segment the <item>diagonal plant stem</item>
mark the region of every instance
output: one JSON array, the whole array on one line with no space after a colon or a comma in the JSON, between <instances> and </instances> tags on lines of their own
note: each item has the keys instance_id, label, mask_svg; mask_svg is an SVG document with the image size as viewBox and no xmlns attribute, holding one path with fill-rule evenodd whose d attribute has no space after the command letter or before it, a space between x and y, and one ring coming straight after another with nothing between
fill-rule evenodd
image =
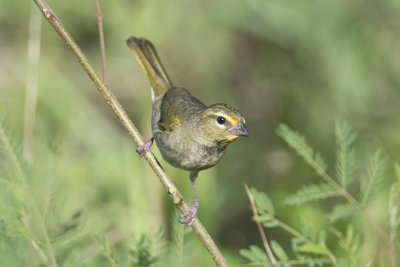
<instances>
[{"instance_id":1,"label":"diagonal plant stem","mask_svg":"<svg viewBox=\"0 0 400 267\"><path fill-rule=\"evenodd\" d=\"M33 2L31 6L29 27L28 50L27 62L28 66L26 83L24 121L23 156L29 166L32 166L34 160L33 155L33 151L34 129L36 108L38 89L38 66L40 54L41 19L40 16L35 9L36 9Z\"/></svg>"},{"instance_id":2,"label":"diagonal plant stem","mask_svg":"<svg viewBox=\"0 0 400 267\"><path fill-rule=\"evenodd\" d=\"M100 6L99 0L95 0L96 11L97 15L98 26L99 38L101 55L102 67L103 80L106 86L108 86L107 72L106 69L106 60L105 51L104 36L103 25L102 21L103 17Z\"/></svg>"},{"instance_id":3,"label":"diagonal plant stem","mask_svg":"<svg viewBox=\"0 0 400 267\"><path fill-rule=\"evenodd\" d=\"M265 233L261 224L258 218L258 214L254 199L254 198L247 185L248 184L244 184L245 190L249 199L254 218L256 223L266 251L272 263L272 264L276 264L276 260L273 254L266 237Z\"/></svg>"},{"instance_id":4,"label":"diagonal plant stem","mask_svg":"<svg viewBox=\"0 0 400 267\"><path fill-rule=\"evenodd\" d=\"M252 211L259 231L265 247L267 253L271 260L271 264L278 264L271 250L265 235L262 225L259 220L258 214L263 215L269 215L273 220L279 224L279 227L296 237L302 240L304 240L311 244L315 243L314 242L299 232L283 222L272 215L261 211L257 209L253 196L246 183L244 186L250 202ZM332 264L336 262L336 258L329 249L325 247L328 252L328 257ZM305 264L306 262L294 260L293 262L291 259L290 264Z\"/></svg>"},{"instance_id":5,"label":"diagonal plant stem","mask_svg":"<svg viewBox=\"0 0 400 267\"><path fill-rule=\"evenodd\" d=\"M324 181L331 186L338 192L350 203L356 206L360 209L361 213L365 218L367 222L383 241L387 244L389 244L389 237L382 229L370 216L367 212L364 205L355 198L342 186L337 183L326 171L313 156L310 152L300 148L301 152L298 152L303 159L311 166ZM279 134L288 144L291 147L296 151L297 149L296 144L291 143L286 137L285 139L285 134Z\"/></svg>"},{"instance_id":6,"label":"diagonal plant stem","mask_svg":"<svg viewBox=\"0 0 400 267\"><path fill-rule=\"evenodd\" d=\"M312 158L310 158L306 161L309 162L313 168L314 168L324 181L330 185L336 190L349 202L357 206L360 210L362 214L375 232L377 233L382 240L388 244L389 244L389 238L385 232L382 229L370 216L367 212L364 205L363 205L356 199L343 187L336 182L325 170L321 168L317 162Z\"/></svg>"},{"instance_id":7,"label":"diagonal plant stem","mask_svg":"<svg viewBox=\"0 0 400 267\"><path fill-rule=\"evenodd\" d=\"M325 172L324 171L321 175L321 176L324 180L339 192L348 202L352 203L358 207L365 218L370 225L373 229L379 236L381 239L387 243L389 243L389 239L387 235L382 229L370 216L367 212L364 205L363 205L348 192L345 188L341 186L337 183Z\"/></svg>"},{"instance_id":8,"label":"diagonal plant stem","mask_svg":"<svg viewBox=\"0 0 400 267\"><path fill-rule=\"evenodd\" d=\"M137 146L143 145L143 138L122 107L113 93L105 84L89 62L86 57L67 31L50 8L45 0L33 0L41 11L47 20L61 37L77 58L81 65L105 99L105 101L109 104L133 139ZM149 151L144 156L147 161L172 199L177 208L182 212L188 211L188 205L178 190L169 177L162 168L152 153ZM199 220L196 218L192 226L194 231L198 236L203 244L209 252L217 266L228 266L228 264L213 240Z\"/></svg>"},{"instance_id":9,"label":"diagonal plant stem","mask_svg":"<svg viewBox=\"0 0 400 267\"><path fill-rule=\"evenodd\" d=\"M304 240L310 244L313 244L314 242L312 240L293 228L274 216L273 216L270 214L263 212L258 211L260 212L260 215L264 215L267 214L272 217L274 221L278 223L280 228L281 228L287 232L298 238L302 240ZM331 263L335 263L337 259L336 258L332 252L326 247L325 247L328 251L328 257L331 262Z\"/></svg>"}]
</instances>

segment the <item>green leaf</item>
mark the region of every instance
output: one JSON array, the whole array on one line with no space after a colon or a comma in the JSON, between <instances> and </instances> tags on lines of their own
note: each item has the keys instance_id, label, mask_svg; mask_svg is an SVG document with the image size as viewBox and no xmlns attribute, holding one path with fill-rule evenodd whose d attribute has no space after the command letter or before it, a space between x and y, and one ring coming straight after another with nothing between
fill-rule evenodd
<instances>
[{"instance_id":1,"label":"green leaf","mask_svg":"<svg viewBox=\"0 0 400 267\"><path fill-rule=\"evenodd\" d=\"M354 229L351 224L349 224L346 231L346 237L345 241L346 245L350 246L352 244L354 235Z\"/></svg>"},{"instance_id":2,"label":"green leaf","mask_svg":"<svg viewBox=\"0 0 400 267\"><path fill-rule=\"evenodd\" d=\"M260 215L259 214L258 219L260 222L265 222L274 220L274 217L269 214L262 214L264 215Z\"/></svg>"},{"instance_id":3,"label":"green leaf","mask_svg":"<svg viewBox=\"0 0 400 267\"><path fill-rule=\"evenodd\" d=\"M314 226L313 225L309 225L308 229L308 233L307 237L313 242L315 243L316 241L316 231Z\"/></svg>"},{"instance_id":4,"label":"green leaf","mask_svg":"<svg viewBox=\"0 0 400 267\"><path fill-rule=\"evenodd\" d=\"M255 262L256 260L256 259L252 252L248 249L240 249L239 252L240 255L245 258L249 261L251 262Z\"/></svg>"},{"instance_id":5,"label":"green leaf","mask_svg":"<svg viewBox=\"0 0 400 267\"><path fill-rule=\"evenodd\" d=\"M298 222L300 227L300 231L303 236L308 239L312 241L312 242L316 242L317 237L315 227L312 225L307 223L303 216L299 216L298 218Z\"/></svg>"},{"instance_id":6,"label":"green leaf","mask_svg":"<svg viewBox=\"0 0 400 267\"><path fill-rule=\"evenodd\" d=\"M251 187L251 191L254 198L255 203L257 207L258 208L268 213L269 215L274 216L274 208L272 202L266 193L256 190L258 189L252 188Z\"/></svg>"},{"instance_id":7,"label":"green leaf","mask_svg":"<svg viewBox=\"0 0 400 267\"><path fill-rule=\"evenodd\" d=\"M351 245L350 250L353 255L357 255L359 253L361 246L360 237L359 235L355 235L353 239L353 243Z\"/></svg>"},{"instance_id":8,"label":"green leaf","mask_svg":"<svg viewBox=\"0 0 400 267\"><path fill-rule=\"evenodd\" d=\"M265 227L268 228L274 228L280 226L280 225L279 221L275 220L274 221L264 222L261 224Z\"/></svg>"},{"instance_id":9,"label":"green leaf","mask_svg":"<svg viewBox=\"0 0 400 267\"><path fill-rule=\"evenodd\" d=\"M323 229L319 234L318 239L318 244L323 245L325 244L326 240L326 233Z\"/></svg>"},{"instance_id":10,"label":"green leaf","mask_svg":"<svg viewBox=\"0 0 400 267\"><path fill-rule=\"evenodd\" d=\"M306 202L324 199L331 197L337 196L340 194L334 188L326 183L319 183L321 184L316 184L304 185L298 190L296 194L292 195L289 195L284 201L285 204L292 205L299 205Z\"/></svg>"},{"instance_id":11,"label":"green leaf","mask_svg":"<svg viewBox=\"0 0 400 267\"><path fill-rule=\"evenodd\" d=\"M329 253L329 252L326 247L315 244L306 244L308 245L303 245L298 247L298 251L302 253L307 253L317 255L328 255Z\"/></svg>"},{"instance_id":12,"label":"green leaf","mask_svg":"<svg viewBox=\"0 0 400 267\"><path fill-rule=\"evenodd\" d=\"M339 244L346 252L353 263L357 262L356 261L359 257L361 251L362 245L359 235L355 233L354 228L350 223L347 227L345 236L339 231L336 229L332 227L331 229L332 233L336 235L337 236L339 240Z\"/></svg>"},{"instance_id":13,"label":"green leaf","mask_svg":"<svg viewBox=\"0 0 400 267\"><path fill-rule=\"evenodd\" d=\"M272 250L281 261L286 262L289 260L288 256L281 246L277 241L273 240L272 240L270 245Z\"/></svg>"},{"instance_id":14,"label":"green leaf","mask_svg":"<svg viewBox=\"0 0 400 267\"><path fill-rule=\"evenodd\" d=\"M239 250L239 254L248 260L252 263L255 263L264 264L268 262L268 257L266 253L259 247L254 245L250 245L250 249L243 249Z\"/></svg>"},{"instance_id":15,"label":"green leaf","mask_svg":"<svg viewBox=\"0 0 400 267\"><path fill-rule=\"evenodd\" d=\"M303 216L299 216L298 218L298 222L301 234L302 233L305 237L307 234L307 228L305 220Z\"/></svg>"},{"instance_id":16,"label":"green leaf","mask_svg":"<svg viewBox=\"0 0 400 267\"><path fill-rule=\"evenodd\" d=\"M349 203L345 203L347 204L339 204L334 207L333 211L329 214L328 215L328 219L332 222L334 222L340 219L346 218L351 215L360 210L359 209L355 204Z\"/></svg>"},{"instance_id":17,"label":"green leaf","mask_svg":"<svg viewBox=\"0 0 400 267\"><path fill-rule=\"evenodd\" d=\"M400 164L398 163L396 163L394 169L395 167L395 174L398 181L400 181Z\"/></svg>"},{"instance_id":18,"label":"green leaf","mask_svg":"<svg viewBox=\"0 0 400 267\"><path fill-rule=\"evenodd\" d=\"M391 228L393 229L398 228L396 227L400 225L400 197L400 181L397 181L391 185L389 193L389 223Z\"/></svg>"},{"instance_id":19,"label":"green leaf","mask_svg":"<svg viewBox=\"0 0 400 267\"><path fill-rule=\"evenodd\" d=\"M250 249L259 261L268 261L268 257L265 251L259 247L255 245L250 245Z\"/></svg>"},{"instance_id":20,"label":"green leaf","mask_svg":"<svg viewBox=\"0 0 400 267\"><path fill-rule=\"evenodd\" d=\"M355 154L352 148L353 143L356 138L356 134L352 132L350 126L346 123L342 123L336 122L335 132L336 138L336 147L337 145L336 154L337 159L336 162L336 174L339 181L342 186L345 187L354 179L355 161Z\"/></svg>"},{"instance_id":21,"label":"green leaf","mask_svg":"<svg viewBox=\"0 0 400 267\"><path fill-rule=\"evenodd\" d=\"M327 168L327 166L321 155L319 153L315 153L311 147L306 141L304 136L294 131L284 124L280 124L277 130L277 134L284 139L285 142L299 155L320 175L324 174Z\"/></svg>"},{"instance_id":22,"label":"green leaf","mask_svg":"<svg viewBox=\"0 0 400 267\"><path fill-rule=\"evenodd\" d=\"M378 190L383 180L383 173L386 166L387 157L383 156L379 149L374 155L374 156L370 158L368 169L367 178L362 179L361 186L361 190L360 197L362 206L363 205L364 207L371 198Z\"/></svg>"},{"instance_id":23,"label":"green leaf","mask_svg":"<svg viewBox=\"0 0 400 267\"><path fill-rule=\"evenodd\" d=\"M259 215L258 218L259 222L262 223L263 226L267 228L272 228L276 227L280 225L279 221L270 215L269 214ZM254 217L253 219L255 219Z\"/></svg>"}]
</instances>

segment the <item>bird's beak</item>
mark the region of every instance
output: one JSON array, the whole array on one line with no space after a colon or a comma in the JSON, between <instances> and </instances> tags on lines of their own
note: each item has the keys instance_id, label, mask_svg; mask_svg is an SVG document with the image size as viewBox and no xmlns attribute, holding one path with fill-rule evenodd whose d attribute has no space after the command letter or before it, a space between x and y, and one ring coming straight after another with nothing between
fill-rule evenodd
<instances>
[{"instance_id":1,"label":"bird's beak","mask_svg":"<svg viewBox=\"0 0 400 267\"><path fill-rule=\"evenodd\" d=\"M244 122L240 122L240 123L230 130L230 133L237 136L249 137L250 136L247 128Z\"/></svg>"}]
</instances>

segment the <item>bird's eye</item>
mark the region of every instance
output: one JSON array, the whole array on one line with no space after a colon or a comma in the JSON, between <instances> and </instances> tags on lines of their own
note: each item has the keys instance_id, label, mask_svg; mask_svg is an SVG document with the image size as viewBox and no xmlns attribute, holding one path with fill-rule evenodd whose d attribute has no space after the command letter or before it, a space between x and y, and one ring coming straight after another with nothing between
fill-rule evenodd
<instances>
[{"instance_id":1,"label":"bird's eye","mask_svg":"<svg viewBox=\"0 0 400 267\"><path fill-rule=\"evenodd\" d=\"M226 121L226 119L222 116L218 116L216 119L217 123L221 125L223 125Z\"/></svg>"}]
</instances>

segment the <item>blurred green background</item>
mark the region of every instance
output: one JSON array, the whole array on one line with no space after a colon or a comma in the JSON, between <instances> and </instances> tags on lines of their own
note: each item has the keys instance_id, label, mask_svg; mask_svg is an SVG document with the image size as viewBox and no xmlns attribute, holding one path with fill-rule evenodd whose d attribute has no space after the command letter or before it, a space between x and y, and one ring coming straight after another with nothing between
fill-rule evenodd
<instances>
[{"instance_id":1,"label":"blurred green background","mask_svg":"<svg viewBox=\"0 0 400 267\"><path fill-rule=\"evenodd\" d=\"M222 161L214 168L201 172L197 182L200 206L199 217L233 266L245 262L236 252L252 244L262 245L252 217L243 184L247 183L269 194L280 217L293 225L298 215L303 214L321 228L327 224L322 214L326 206L319 204L297 207L286 206L281 202L287 195L293 193L303 184L317 181L314 172L291 151L275 133L278 123L282 122L305 134L310 142L331 164L334 160L334 125L336 120L346 120L358 133L357 147L361 159L380 145L393 161L399 161L400 143L399 89L400 83L400 0L337 1L282 1L240 0L201 1L126 0L122 1L101 1L102 6L109 85L144 137L150 137L151 98L148 79L124 42L131 35L148 38L154 43L175 85L185 87L206 104L224 102L239 109L246 118L251 138L238 140L231 145ZM47 22L43 21L38 76L38 94L34 125L33 168L26 167L29 187L40 211L46 212L45 222L53 239L64 231L71 231L72 245L55 246L55 252L66 265L74 259L84 259L87 265L107 264L105 257L82 254L96 236L112 235L118 241L116 246L122 250L139 239L142 233L153 233L157 227L162 226L168 239L177 218L172 203L145 161L137 156L135 146L119 121L65 45ZM27 57L31 1L0 1L0 114L7 119L12 138L23 149L25 95L28 67ZM53 1L48 3L99 72L101 68L96 16L94 1ZM21 240L9 248L0 248L0 256L10 266L24 265L32 252ZM188 173L168 166L161 158L157 148L153 147L153 151L186 198L191 202L192 196ZM193 266L212 266L213 262L192 232L187 234L193 239L191 252L185 259ZM2 185L0 218L19 216L12 207L6 188ZM290 247L287 235L275 230L267 232L267 237L280 240L283 245ZM379 199L372 212L379 222L385 219ZM4 178L13 175L3 155Z\"/></svg>"}]
</instances>

